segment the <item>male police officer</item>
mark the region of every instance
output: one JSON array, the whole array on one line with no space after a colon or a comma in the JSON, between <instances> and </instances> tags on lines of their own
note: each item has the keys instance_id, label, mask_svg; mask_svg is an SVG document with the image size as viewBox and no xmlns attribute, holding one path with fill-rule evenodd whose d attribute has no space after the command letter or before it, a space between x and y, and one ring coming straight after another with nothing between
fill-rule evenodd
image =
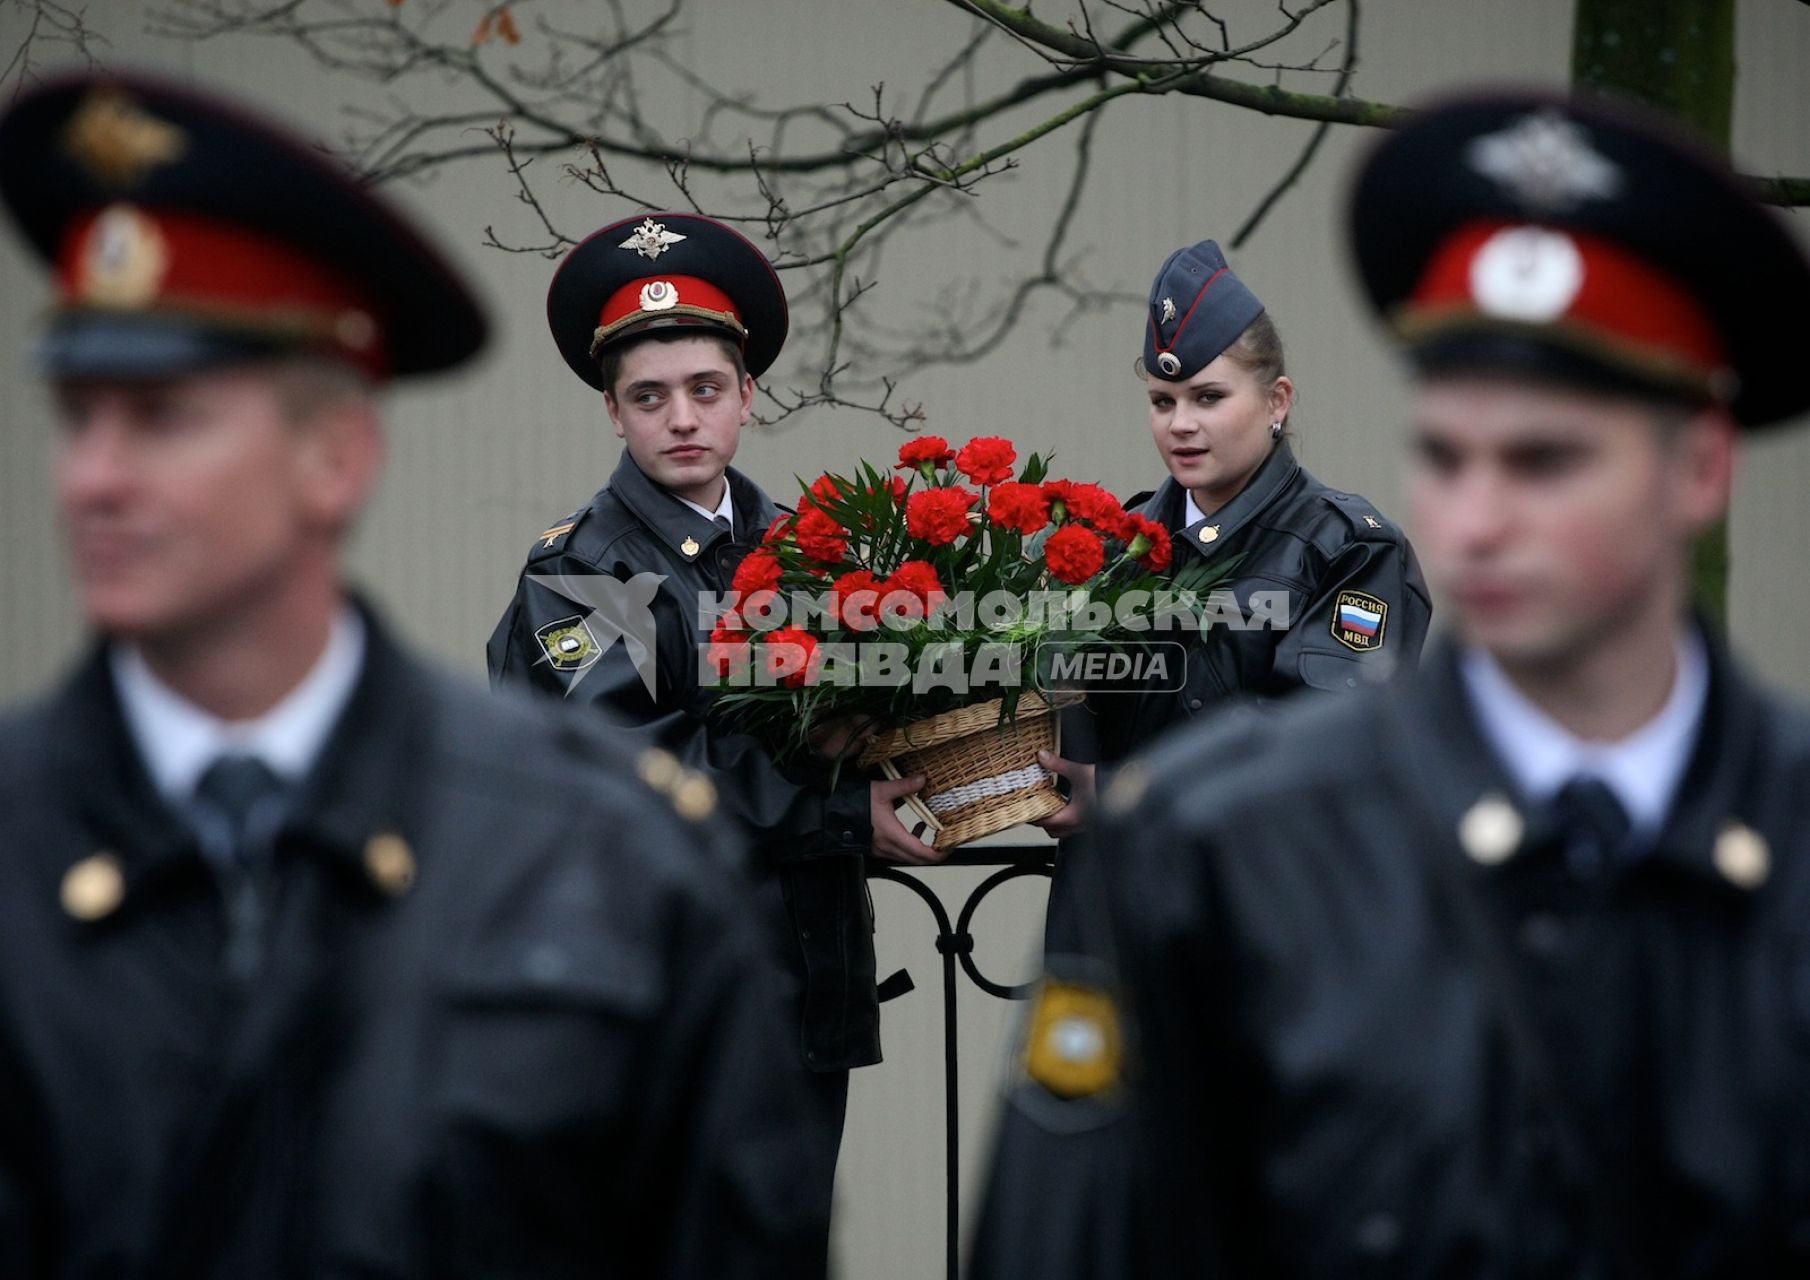
<instances>
[{"instance_id":1,"label":"male police officer","mask_svg":"<svg viewBox=\"0 0 1810 1280\"><path fill-rule=\"evenodd\" d=\"M410 227L302 143L210 99L144 79L79 77L34 89L0 121L0 192L34 250L57 265L58 299L41 355L62 424L54 480L83 609L102 643L61 691L0 721L0 1267L5 1276L774 1276L800 1273L824 1228L821 1213L789 1192L802 1098L771 1023L759 935L740 919L735 864L708 824L709 786L663 755L626 756L580 727L449 684L407 657L341 585L339 550L381 467L373 385L461 364L483 344L485 320L468 289Z\"/></svg>"},{"instance_id":2,"label":"male police officer","mask_svg":"<svg viewBox=\"0 0 1810 1280\"><path fill-rule=\"evenodd\" d=\"M893 806L923 780L869 780L850 766L832 788L822 767L782 767L758 741L709 722L710 690L699 684L699 652L710 631L708 603L727 594L740 561L780 513L760 487L729 466L753 407L754 379L775 360L787 333L786 296L769 262L745 237L715 221L692 214L656 213L608 225L572 250L554 275L546 305L553 337L572 372L603 393L605 408L625 447L611 480L585 506L552 525L535 541L514 598L491 636L486 657L493 682L555 693L608 714L622 739L661 748L709 777L722 804L756 844L761 905L792 968L799 1051L822 1109L818 1190L828 1204L845 1108L849 1069L880 1060L871 916L862 860L869 851L900 862L932 862L938 854L903 828ZM826 755L847 743L825 740Z\"/></svg>"},{"instance_id":3,"label":"male police officer","mask_svg":"<svg viewBox=\"0 0 1810 1280\"><path fill-rule=\"evenodd\" d=\"M1109 1116L1124 1099L1116 1053L1129 1033L1132 1123L1094 1132L1131 1143L1136 1193L1095 1202L1093 1274L1718 1276L1806 1274L1810 1251L1810 719L1757 689L1687 606L1689 545L1726 507L1735 425L1765 426L1810 407L1801 361L1810 332L1810 266L1787 234L1717 162L1649 120L1602 104L1504 93L1429 109L1378 148L1357 184L1351 230L1367 296L1405 342L1418 372L1412 488L1416 546L1449 598L1456 634L1413 681L1357 700L1190 736L1118 779L1092 873L1106 901L1087 956L1055 957L1029 1045L1028 1115L1052 1126ZM1007 1160L996 1184L994 1230L1026 1220L1038 1178ZM1112 995L1114 969L1129 1015L1121 1028ZM982 1256L1010 1266L998 1235Z\"/></svg>"}]
</instances>

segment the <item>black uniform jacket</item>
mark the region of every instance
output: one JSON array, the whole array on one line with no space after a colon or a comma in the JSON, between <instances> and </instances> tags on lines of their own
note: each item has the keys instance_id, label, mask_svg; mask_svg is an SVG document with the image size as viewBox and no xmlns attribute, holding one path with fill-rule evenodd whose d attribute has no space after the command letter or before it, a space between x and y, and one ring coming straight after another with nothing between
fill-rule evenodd
<instances>
[{"instance_id":1,"label":"black uniform jacket","mask_svg":"<svg viewBox=\"0 0 1810 1280\"><path fill-rule=\"evenodd\" d=\"M1706 720L1658 846L1593 878L1568 869L1552 819L1524 804L1478 731L1451 651L1442 649L1412 683L1270 716L1234 715L1124 768L1106 805L1113 815L1082 858L1103 903L1077 956L1049 960L1117 974L1130 1037L1130 1087L1064 1102L1027 1083L1009 1120L975 1274L1061 1276L1716 1277L1810 1275L1810 717L1762 693L1716 648ZM1130 1179L1096 1179L1089 1171L1113 1160Z\"/></svg>"},{"instance_id":2,"label":"black uniform jacket","mask_svg":"<svg viewBox=\"0 0 1810 1280\"><path fill-rule=\"evenodd\" d=\"M636 761L583 724L443 680L401 655L373 624L361 682L276 844L262 967L244 977L225 964L223 894L187 827L157 796L121 718L106 662L97 655L52 699L0 719L0 1272L7 1277L766 1277L805 1273L826 1227L819 1210L788 1195L803 1086L775 1024L765 940L742 913L738 853L713 821L693 821L636 778ZM94 874L97 850L115 858L124 886Z\"/></svg>"},{"instance_id":3,"label":"black uniform jacket","mask_svg":"<svg viewBox=\"0 0 1810 1280\"><path fill-rule=\"evenodd\" d=\"M534 688L605 712L623 742L660 746L712 779L724 812L738 821L754 844L764 899L798 989L801 1056L811 1068L830 1071L879 1061L878 1019L871 909L865 886L864 857L871 844L868 778L850 767L832 790L825 770L812 763L781 766L755 737L727 732L707 718L711 691L699 685L699 651L712 626L699 618L699 592L726 595L736 568L780 512L758 486L733 469L727 471L735 522L733 537L652 483L625 451L608 485L585 507L556 524L533 547L516 592L486 646L488 670L495 685ZM590 661L562 666L549 659L546 641L585 619L590 607L530 578L563 577L581 584L602 574L627 584L641 574L662 577L647 593L655 631L656 684L650 694L628 643L595 633L583 639Z\"/></svg>"},{"instance_id":4,"label":"black uniform jacket","mask_svg":"<svg viewBox=\"0 0 1810 1280\"><path fill-rule=\"evenodd\" d=\"M1416 662L1428 628L1431 603L1417 562L1405 535L1363 498L1328 488L1301 467L1286 441L1277 445L1247 485L1229 504L1200 521L1185 524L1186 492L1171 478L1135 508L1172 531L1177 569L1201 557L1231 565L1231 579L1222 585L1236 597L1240 617L1259 624L1241 629L1220 622L1204 632L1152 633L1152 639L1178 639L1185 644L1185 681L1178 691L1173 670L1138 693L1103 693L1086 704L1095 724L1078 723L1087 713L1070 712L1063 725L1076 757L1112 763L1234 696L1277 697L1302 688L1347 692ZM1286 628L1263 625L1264 617L1286 619Z\"/></svg>"}]
</instances>

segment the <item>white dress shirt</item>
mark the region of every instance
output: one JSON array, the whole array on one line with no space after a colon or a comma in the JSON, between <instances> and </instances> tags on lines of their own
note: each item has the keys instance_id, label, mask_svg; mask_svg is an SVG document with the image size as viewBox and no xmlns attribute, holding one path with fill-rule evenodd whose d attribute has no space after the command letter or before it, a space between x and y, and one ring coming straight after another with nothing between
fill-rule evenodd
<instances>
[{"instance_id":1,"label":"white dress shirt","mask_svg":"<svg viewBox=\"0 0 1810 1280\"><path fill-rule=\"evenodd\" d=\"M674 494L673 496L685 505L709 520L721 517L729 521L730 532L733 536L734 518L729 485L725 476L722 496L716 510L712 511L699 504Z\"/></svg>"},{"instance_id":2,"label":"white dress shirt","mask_svg":"<svg viewBox=\"0 0 1810 1280\"><path fill-rule=\"evenodd\" d=\"M1488 741L1530 802L1546 802L1575 777L1595 778L1608 785L1626 810L1635 839L1648 842L1659 834L1690 759L1707 698L1708 665L1701 637L1691 628L1680 631L1672 690L1659 713L1636 731L1612 743L1581 740L1528 699L1486 653L1472 649L1463 655L1461 669L1469 696Z\"/></svg>"},{"instance_id":3,"label":"white dress shirt","mask_svg":"<svg viewBox=\"0 0 1810 1280\"><path fill-rule=\"evenodd\" d=\"M222 754L249 754L263 761L282 780L293 785L307 776L352 693L362 669L366 644L365 623L349 606L334 618L323 653L300 683L266 714L249 721L224 721L194 705L157 678L136 647L116 644L108 656L126 724L160 794L176 805L189 802L202 775Z\"/></svg>"}]
</instances>

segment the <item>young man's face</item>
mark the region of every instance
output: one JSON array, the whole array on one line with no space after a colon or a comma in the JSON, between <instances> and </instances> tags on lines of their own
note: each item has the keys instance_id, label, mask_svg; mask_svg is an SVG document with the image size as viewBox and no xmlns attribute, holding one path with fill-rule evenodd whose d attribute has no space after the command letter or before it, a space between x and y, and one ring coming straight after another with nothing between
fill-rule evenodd
<instances>
[{"instance_id":1,"label":"young man's face","mask_svg":"<svg viewBox=\"0 0 1810 1280\"><path fill-rule=\"evenodd\" d=\"M282 589L305 558L331 557L341 531L374 474L375 459L361 457L352 476L335 431L294 422L270 370L248 367L149 381L70 381L55 387L61 434L53 465L56 497L85 614L97 631L122 638L151 642L218 629Z\"/></svg>"},{"instance_id":2,"label":"young man's face","mask_svg":"<svg viewBox=\"0 0 1810 1280\"><path fill-rule=\"evenodd\" d=\"M711 507L720 499L722 476L735 455L741 429L751 416L754 392L753 378L738 373L719 339L699 336L672 341L644 341L624 352L613 391L606 393L606 405L616 429L638 466L656 483L680 497Z\"/></svg>"},{"instance_id":3,"label":"young man's face","mask_svg":"<svg viewBox=\"0 0 1810 1280\"><path fill-rule=\"evenodd\" d=\"M1668 425L1651 405L1497 378L1447 376L1425 382L1418 393L1411 486L1414 544L1431 580L1443 590L1459 635L1509 665L1551 666L1577 660L1643 618L1673 625L1683 605L1689 540L1726 508L1733 441L1727 420L1704 413Z\"/></svg>"}]
</instances>

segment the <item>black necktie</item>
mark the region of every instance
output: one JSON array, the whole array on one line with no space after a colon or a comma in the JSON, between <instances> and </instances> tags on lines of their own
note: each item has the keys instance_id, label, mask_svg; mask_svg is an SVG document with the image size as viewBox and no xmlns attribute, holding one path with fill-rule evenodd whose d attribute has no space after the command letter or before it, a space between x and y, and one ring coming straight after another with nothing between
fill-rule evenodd
<instances>
[{"instance_id":1,"label":"black necktie","mask_svg":"<svg viewBox=\"0 0 1810 1280\"><path fill-rule=\"evenodd\" d=\"M713 523L726 534L733 536L733 530L730 518L719 514L712 517Z\"/></svg>"},{"instance_id":2,"label":"black necktie","mask_svg":"<svg viewBox=\"0 0 1810 1280\"><path fill-rule=\"evenodd\" d=\"M1600 873L1626 850L1631 830L1631 823L1626 811L1612 789L1599 778L1577 777L1566 784L1552 800L1552 809L1572 870L1580 876L1593 876Z\"/></svg>"},{"instance_id":3,"label":"black necktie","mask_svg":"<svg viewBox=\"0 0 1810 1280\"><path fill-rule=\"evenodd\" d=\"M196 788L194 805L202 846L219 879L226 909L228 932L222 960L227 973L240 984L250 980L262 965L266 923L271 847L285 814L286 786L264 762L250 755L221 755L202 776Z\"/></svg>"}]
</instances>

